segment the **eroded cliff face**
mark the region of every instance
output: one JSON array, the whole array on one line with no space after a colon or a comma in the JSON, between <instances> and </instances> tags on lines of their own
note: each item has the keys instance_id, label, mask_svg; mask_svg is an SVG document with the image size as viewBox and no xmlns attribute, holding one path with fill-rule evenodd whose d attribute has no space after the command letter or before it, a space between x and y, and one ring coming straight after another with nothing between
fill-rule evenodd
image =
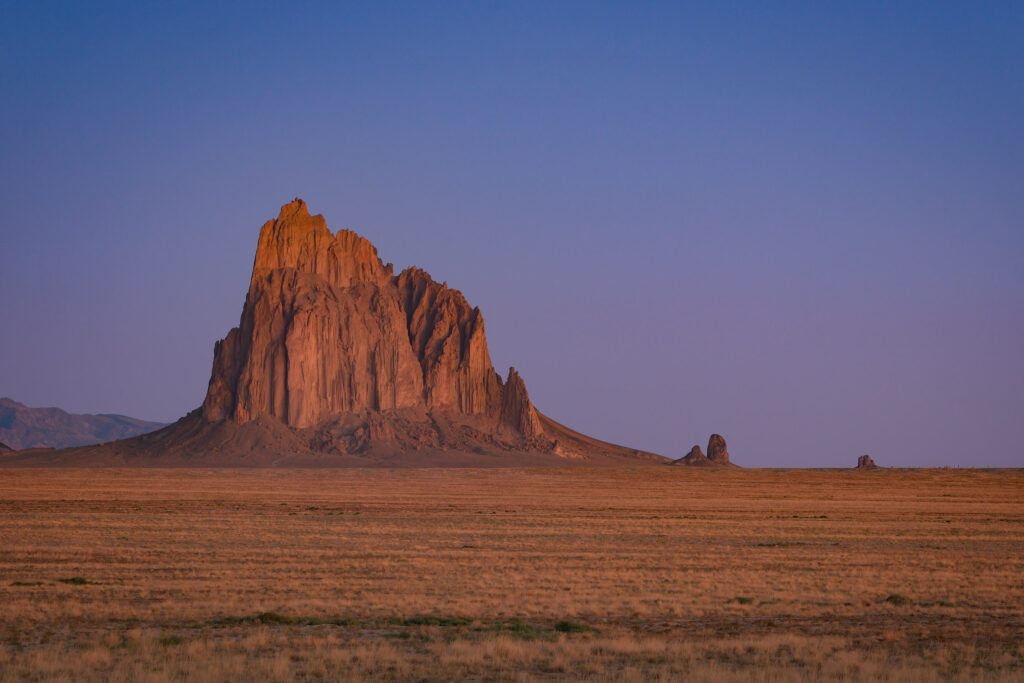
<instances>
[{"instance_id":1,"label":"eroded cliff face","mask_svg":"<svg viewBox=\"0 0 1024 683\"><path fill-rule=\"evenodd\" d=\"M263 225L240 324L216 345L212 375L202 414L207 421L243 423L269 416L295 428L310 428L329 421L344 422L354 415L369 416L397 411L395 421L366 418L363 441L402 440L414 433L413 443L444 447L443 429L436 439L421 435L422 427L407 427L412 422L444 421L469 425L484 438L496 436L543 450L542 426L520 376L511 369L506 383L495 371L489 356L482 313L469 305L461 293L436 282L421 269L409 268L396 277L390 264L383 264L371 242L348 230L332 235L322 216L311 216L304 202L298 199L282 207L279 217Z\"/></svg>"},{"instance_id":2,"label":"eroded cliff face","mask_svg":"<svg viewBox=\"0 0 1024 683\"><path fill-rule=\"evenodd\" d=\"M503 395L502 382L491 363L485 335L483 318L478 308L471 308L461 293L435 281L424 271L417 268L408 268L399 275L396 282L407 323L409 343L422 368L426 408L475 415L496 415L500 410Z\"/></svg>"}]
</instances>

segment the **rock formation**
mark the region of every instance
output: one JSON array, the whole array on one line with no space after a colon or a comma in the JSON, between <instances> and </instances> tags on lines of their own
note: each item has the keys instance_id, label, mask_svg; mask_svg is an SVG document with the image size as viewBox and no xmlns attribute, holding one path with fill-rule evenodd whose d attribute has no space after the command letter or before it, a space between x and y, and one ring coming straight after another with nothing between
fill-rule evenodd
<instances>
[{"instance_id":1,"label":"rock formation","mask_svg":"<svg viewBox=\"0 0 1024 683\"><path fill-rule=\"evenodd\" d=\"M5 444L1 442L0 443L0 453L5 452L13 450Z\"/></svg>"},{"instance_id":2,"label":"rock formation","mask_svg":"<svg viewBox=\"0 0 1024 683\"><path fill-rule=\"evenodd\" d=\"M721 465L731 465L725 439L720 434L712 434L709 440L707 450L707 458L712 462Z\"/></svg>"},{"instance_id":3,"label":"rock formation","mask_svg":"<svg viewBox=\"0 0 1024 683\"><path fill-rule=\"evenodd\" d=\"M694 445L688 454L669 463L673 465L681 465L705 467L738 467L730 462L725 440L720 434L712 434L708 443L708 456L704 455L699 445Z\"/></svg>"},{"instance_id":4,"label":"rock formation","mask_svg":"<svg viewBox=\"0 0 1024 683\"><path fill-rule=\"evenodd\" d=\"M169 427L151 435L84 452L96 462L131 464L139 460L158 464L335 465L400 464L515 465L520 464L665 462L663 457L602 442L572 431L538 412L531 403L525 382L512 367L504 381L493 368L487 345L483 315L462 294L417 268L408 268L396 276L392 265L383 263L370 241L346 229L332 235L321 215L310 215L305 202L296 198L261 228L252 274L239 324L215 345L213 366L207 394L201 408Z\"/></svg>"},{"instance_id":5,"label":"rock formation","mask_svg":"<svg viewBox=\"0 0 1024 683\"><path fill-rule=\"evenodd\" d=\"M694 445L688 454L672 462L673 465L680 465L704 467L715 466L715 463L705 456L699 445Z\"/></svg>"},{"instance_id":6,"label":"rock formation","mask_svg":"<svg viewBox=\"0 0 1024 683\"><path fill-rule=\"evenodd\" d=\"M396 277L390 264L383 264L370 242L346 229L333 236L321 215L311 216L301 199L284 206L278 218L263 225L241 323L215 346L214 367L202 414L207 421L243 423L266 416L296 428L311 428L342 415L401 412L408 417L437 418L484 427L519 446L551 450L543 441L541 424L521 379L512 368L505 383L491 365L481 311L471 307L461 293L433 280L425 271L410 267ZM387 441L392 435L381 432L372 441Z\"/></svg>"},{"instance_id":7,"label":"rock formation","mask_svg":"<svg viewBox=\"0 0 1024 683\"><path fill-rule=\"evenodd\" d=\"M856 469L879 469L879 467L873 460L869 455L863 455L858 458Z\"/></svg>"}]
</instances>

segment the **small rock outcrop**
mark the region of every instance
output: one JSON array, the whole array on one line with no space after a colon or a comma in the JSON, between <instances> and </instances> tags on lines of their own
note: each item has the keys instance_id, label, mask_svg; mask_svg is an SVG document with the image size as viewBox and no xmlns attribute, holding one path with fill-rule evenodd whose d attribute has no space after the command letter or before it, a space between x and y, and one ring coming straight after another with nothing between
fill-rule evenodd
<instances>
[{"instance_id":1,"label":"small rock outcrop","mask_svg":"<svg viewBox=\"0 0 1024 683\"><path fill-rule=\"evenodd\" d=\"M694 445L688 454L674 461L672 465L679 465L703 467L707 467L716 465L712 461L705 456L699 445Z\"/></svg>"},{"instance_id":2,"label":"small rock outcrop","mask_svg":"<svg viewBox=\"0 0 1024 683\"><path fill-rule=\"evenodd\" d=\"M858 458L856 469L881 469L873 460L870 455L863 455Z\"/></svg>"},{"instance_id":3,"label":"small rock outcrop","mask_svg":"<svg viewBox=\"0 0 1024 683\"><path fill-rule=\"evenodd\" d=\"M725 439L720 434L712 434L709 440L707 448L707 457L711 462L721 465L731 465Z\"/></svg>"},{"instance_id":4,"label":"small rock outcrop","mask_svg":"<svg viewBox=\"0 0 1024 683\"><path fill-rule=\"evenodd\" d=\"M694 445L688 454L669 463L673 465L681 465L705 467L728 467L733 468L738 467L730 462L725 440L720 434L712 434L708 443L708 456L704 455L699 445Z\"/></svg>"}]
</instances>

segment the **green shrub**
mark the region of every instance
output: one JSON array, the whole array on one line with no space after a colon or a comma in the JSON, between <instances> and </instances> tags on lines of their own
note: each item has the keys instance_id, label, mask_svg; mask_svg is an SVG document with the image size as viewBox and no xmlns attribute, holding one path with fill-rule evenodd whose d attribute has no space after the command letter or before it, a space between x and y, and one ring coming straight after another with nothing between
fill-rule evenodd
<instances>
[{"instance_id":1,"label":"green shrub","mask_svg":"<svg viewBox=\"0 0 1024 683\"><path fill-rule=\"evenodd\" d=\"M405 619L400 622L404 625L418 625L441 626L463 626L471 623L473 619L461 617L450 617L431 615L419 615Z\"/></svg>"},{"instance_id":2,"label":"green shrub","mask_svg":"<svg viewBox=\"0 0 1024 683\"><path fill-rule=\"evenodd\" d=\"M506 634L517 639L526 640L551 639L554 637L552 633L537 626L529 623L520 618L515 617L497 625L495 631Z\"/></svg>"},{"instance_id":3,"label":"green shrub","mask_svg":"<svg viewBox=\"0 0 1024 683\"><path fill-rule=\"evenodd\" d=\"M287 624L292 624L296 623L296 620L279 614L275 612L264 612L257 615L256 620L262 624L278 625Z\"/></svg>"},{"instance_id":4,"label":"green shrub","mask_svg":"<svg viewBox=\"0 0 1024 683\"><path fill-rule=\"evenodd\" d=\"M579 633L588 632L593 630L590 626L578 622L567 620L563 620L555 623L555 630L562 633Z\"/></svg>"}]
</instances>

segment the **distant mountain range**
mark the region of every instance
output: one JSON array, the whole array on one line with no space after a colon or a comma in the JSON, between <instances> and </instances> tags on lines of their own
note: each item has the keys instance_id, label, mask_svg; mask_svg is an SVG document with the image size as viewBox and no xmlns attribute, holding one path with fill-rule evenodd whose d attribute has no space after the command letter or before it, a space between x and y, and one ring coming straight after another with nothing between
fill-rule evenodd
<instances>
[{"instance_id":1,"label":"distant mountain range","mask_svg":"<svg viewBox=\"0 0 1024 683\"><path fill-rule=\"evenodd\" d=\"M141 420L117 414L71 414L57 408L31 408L9 398L0 398L0 453L6 449L17 450L40 447L49 448L62 448L97 444L136 436L159 429L165 425L161 423Z\"/></svg>"}]
</instances>

